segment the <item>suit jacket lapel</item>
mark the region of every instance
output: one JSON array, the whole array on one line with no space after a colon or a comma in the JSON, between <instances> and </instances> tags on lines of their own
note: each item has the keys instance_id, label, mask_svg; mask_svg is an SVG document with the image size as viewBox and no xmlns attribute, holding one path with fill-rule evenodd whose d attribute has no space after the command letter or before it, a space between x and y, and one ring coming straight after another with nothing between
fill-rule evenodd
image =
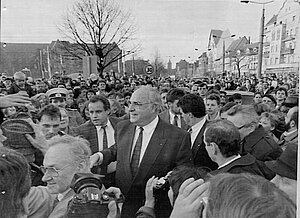
<instances>
[{"instance_id":1,"label":"suit jacket lapel","mask_svg":"<svg viewBox=\"0 0 300 218\"><path fill-rule=\"evenodd\" d=\"M88 125L87 131L89 131L90 138L89 141L90 139L90 144L92 152L93 153L98 152L99 150L99 145L98 140L97 129L91 122L90 120L90 123Z\"/></svg>"},{"instance_id":2,"label":"suit jacket lapel","mask_svg":"<svg viewBox=\"0 0 300 218\"><path fill-rule=\"evenodd\" d=\"M130 181L132 177L130 166L130 160L132 147L135 131L135 126L131 124L128 127L128 131L126 131L126 136L122 138L122 144L119 148L119 151L117 152L120 152L118 156L119 161L123 164L122 168L124 168L126 178Z\"/></svg>"},{"instance_id":3,"label":"suit jacket lapel","mask_svg":"<svg viewBox=\"0 0 300 218\"><path fill-rule=\"evenodd\" d=\"M167 140L167 139L164 138L164 130L162 122L159 119L159 121L148 144L147 148L145 152L141 163L140 164L139 169L136 175L137 178L143 178L148 172L155 161L157 157Z\"/></svg>"},{"instance_id":4,"label":"suit jacket lapel","mask_svg":"<svg viewBox=\"0 0 300 218\"><path fill-rule=\"evenodd\" d=\"M204 131L205 131L207 123L207 120L205 120L205 122L197 136L193 144L192 148L192 152L193 156L196 155L200 147L203 142Z\"/></svg>"}]
</instances>

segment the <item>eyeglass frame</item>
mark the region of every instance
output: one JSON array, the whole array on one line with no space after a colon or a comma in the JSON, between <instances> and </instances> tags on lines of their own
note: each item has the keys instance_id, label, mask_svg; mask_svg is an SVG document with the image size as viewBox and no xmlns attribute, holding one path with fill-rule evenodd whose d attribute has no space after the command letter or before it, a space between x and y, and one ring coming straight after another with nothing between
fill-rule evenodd
<instances>
[{"instance_id":1,"label":"eyeglass frame","mask_svg":"<svg viewBox=\"0 0 300 218\"><path fill-rule=\"evenodd\" d=\"M59 170L54 167L46 167L42 165L41 167L40 165L40 169L44 175L46 174L48 169L53 169L57 175L55 175L51 173L52 178L53 177L57 177L59 176L59 172L63 171L65 169L70 166L74 164L74 162L70 163L64 166L60 169ZM76 162L80 161L78 160L74 161Z\"/></svg>"},{"instance_id":2,"label":"eyeglass frame","mask_svg":"<svg viewBox=\"0 0 300 218\"><path fill-rule=\"evenodd\" d=\"M130 105L134 105L132 106L139 108L143 106L143 105L150 104L154 104L151 102L142 103L140 102L134 102L128 101L129 106Z\"/></svg>"}]
</instances>

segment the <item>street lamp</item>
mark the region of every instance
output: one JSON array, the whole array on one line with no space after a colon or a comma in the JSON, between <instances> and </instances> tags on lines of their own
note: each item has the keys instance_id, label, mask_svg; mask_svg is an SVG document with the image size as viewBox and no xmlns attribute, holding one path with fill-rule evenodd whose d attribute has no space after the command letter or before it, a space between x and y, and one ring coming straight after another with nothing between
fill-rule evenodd
<instances>
[{"instance_id":1,"label":"street lamp","mask_svg":"<svg viewBox=\"0 0 300 218\"><path fill-rule=\"evenodd\" d=\"M260 80L261 77L262 69L263 49L263 45L264 29L265 11L265 5L270 3L274 2L273 0L265 2L260 2L244 0L239 1L242 3L248 3L259 4L263 5L261 21L260 32L259 39L259 43L258 60L258 67L257 76Z\"/></svg>"},{"instance_id":2,"label":"street lamp","mask_svg":"<svg viewBox=\"0 0 300 218\"><path fill-rule=\"evenodd\" d=\"M230 37L235 37L235 34L233 34L231 35L226 37L222 37L214 35L213 36L214 38L218 38L222 39L222 47L223 45L222 54L222 62L223 60L222 67L222 71L224 76L225 74L225 51L226 53L225 48L225 39L232 38Z\"/></svg>"}]
</instances>

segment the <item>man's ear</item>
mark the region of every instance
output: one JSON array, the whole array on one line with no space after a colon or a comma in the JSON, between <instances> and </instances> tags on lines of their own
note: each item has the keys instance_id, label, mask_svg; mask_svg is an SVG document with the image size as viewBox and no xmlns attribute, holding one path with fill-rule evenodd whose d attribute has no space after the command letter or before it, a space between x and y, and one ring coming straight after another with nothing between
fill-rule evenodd
<instances>
[{"instance_id":1,"label":"man's ear","mask_svg":"<svg viewBox=\"0 0 300 218\"><path fill-rule=\"evenodd\" d=\"M291 120L290 123L290 127L292 128L296 127L296 124L294 120Z\"/></svg>"},{"instance_id":2,"label":"man's ear","mask_svg":"<svg viewBox=\"0 0 300 218\"><path fill-rule=\"evenodd\" d=\"M219 153L219 149L217 144L213 142L211 142L210 145L211 145L213 154L216 155Z\"/></svg>"}]
</instances>

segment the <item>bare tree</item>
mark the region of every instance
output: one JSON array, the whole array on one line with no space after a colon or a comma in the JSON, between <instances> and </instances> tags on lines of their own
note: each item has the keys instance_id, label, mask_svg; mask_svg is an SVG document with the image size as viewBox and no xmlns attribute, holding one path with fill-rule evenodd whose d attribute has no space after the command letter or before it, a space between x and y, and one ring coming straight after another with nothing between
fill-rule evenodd
<instances>
[{"instance_id":1,"label":"bare tree","mask_svg":"<svg viewBox=\"0 0 300 218\"><path fill-rule=\"evenodd\" d=\"M160 52L156 49L154 54L154 58L151 62L151 63L154 68L154 75L159 77L164 76L165 73L166 75L166 71L167 71L165 67L165 64L159 53Z\"/></svg>"},{"instance_id":2,"label":"bare tree","mask_svg":"<svg viewBox=\"0 0 300 218\"><path fill-rule=\"evenodd\" d=\"M97 68L101 78L103 75L103 70L112 63L117 61L130 53L138 51L140 46L132 44L125 54L120 47L127 46L131 42L133 42L133 38L136 31L136 24L130 11L126 11L114 0L80 0L75 3L71 9L67 11L59 28L65 37L73 43L72 46L64 46L64 49L73 56L80 58L85 54L88 56L98 55Z\"/></svg>"}]
</instances>

